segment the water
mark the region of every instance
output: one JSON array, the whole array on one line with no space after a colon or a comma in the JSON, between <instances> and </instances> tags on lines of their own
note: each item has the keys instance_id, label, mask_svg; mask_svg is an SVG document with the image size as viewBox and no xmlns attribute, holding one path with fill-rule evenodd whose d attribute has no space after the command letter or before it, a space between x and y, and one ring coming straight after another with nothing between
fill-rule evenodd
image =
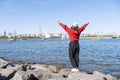
<instances>
[{"instance_id":1,"label":"water","mask_svg":"<svg viewBox=\"0 0 120 80\"><path fill-rule=\"evenodd\" d=\"M40 63L51 64L58 64L67 67L71 67L70 61L69 60L68 49L69 41L67 40L18 40L14 42L10 42L7 40L0 40L0 57L3 57L10 60L17 61L24 61ZM120 39L109 39L95 40L85 39L81 39L79 43L80 43L80 68L81 70L92 71L96 70L100 71L104 73L115 75L120 75Z\"/></svg>"}]
</instances>

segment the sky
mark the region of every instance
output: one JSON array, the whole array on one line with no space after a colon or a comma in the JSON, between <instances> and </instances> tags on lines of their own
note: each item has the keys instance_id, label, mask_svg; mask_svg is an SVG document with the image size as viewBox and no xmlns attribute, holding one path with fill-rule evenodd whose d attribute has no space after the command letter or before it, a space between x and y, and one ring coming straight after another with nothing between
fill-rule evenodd
<instances>
[{"instance_id":1,"label":"sky","mask_svg":"<svg viewBox=\"0 0 120 80\"><path fill-rule=\"evenodd\" d=\"M120 0L0 0L0 33L4 31L9 32L15 32L19 34L26 33L39 33L40 31L45 32L56 33L63 32L63 33L65 32L57 23L58 20L70 27L71 27L72 23L75 22L76 22L81 26L87 22L91 23L89 24L84 32L87 33L101 32L106 33L120 33Z\"/></svg>"}]
</instances>

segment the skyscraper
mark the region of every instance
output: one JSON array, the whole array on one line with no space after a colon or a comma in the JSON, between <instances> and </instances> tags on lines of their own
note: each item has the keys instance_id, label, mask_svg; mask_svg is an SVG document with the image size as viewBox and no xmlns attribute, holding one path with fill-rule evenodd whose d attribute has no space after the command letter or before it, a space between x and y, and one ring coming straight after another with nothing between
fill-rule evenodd
<instances>
[{"instance_id":1,"label":"skyscraper","mask_svg":"<svg viewBox=\"0 0 120 80\"><path fill-rule=\"evenodd\" d=\"M6 37L7 35L6 36L6 32L5 30L3 36Z\"/></svg>"}]
</instances>

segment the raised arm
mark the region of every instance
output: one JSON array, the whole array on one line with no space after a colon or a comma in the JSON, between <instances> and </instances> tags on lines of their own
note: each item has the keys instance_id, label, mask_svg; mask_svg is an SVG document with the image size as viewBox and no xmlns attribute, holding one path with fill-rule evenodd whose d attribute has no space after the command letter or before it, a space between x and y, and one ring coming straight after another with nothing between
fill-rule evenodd
<instances>
[{"instance_id":1,"label":"raised arm","mask_svg":"<svg viewBox=\"0 0 120 80\"><path fill-rule=\"evenodd\" d=\"M89 23L88 21L87 23L86 23L79 28L79 32L82 32L84 29L85 31L85 29Z\"/></svg>"},{"instance_id":2,"label":"raised arm","mask_svg":"<svg viewBox=\"0 0 120 80\"><path fill-rule=\"evenodd\" d=\"M68 31L70 28L69 27L58 20L58 24L66 31Z\"/></svg>"}]
</instances>

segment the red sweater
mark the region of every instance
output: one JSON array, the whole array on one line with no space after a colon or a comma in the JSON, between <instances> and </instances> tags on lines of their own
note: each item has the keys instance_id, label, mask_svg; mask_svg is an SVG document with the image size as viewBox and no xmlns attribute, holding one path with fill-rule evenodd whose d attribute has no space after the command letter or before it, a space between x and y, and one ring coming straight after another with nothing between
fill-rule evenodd
<instances>
[{"instance_id":1,"label":"red sweater","mask_svg":"<svg viewBox=\"0 0 120 80\"><path fill-rule=\"evenodd\" d=\"M81 33L86 27L88 24L85 24L81 26L78 30L74 30L70 28L66 25L62 23L59 23L60 26L61 24L61 26L68 34L71 42L78 41Z\"/></svg>"}]
</instances>

